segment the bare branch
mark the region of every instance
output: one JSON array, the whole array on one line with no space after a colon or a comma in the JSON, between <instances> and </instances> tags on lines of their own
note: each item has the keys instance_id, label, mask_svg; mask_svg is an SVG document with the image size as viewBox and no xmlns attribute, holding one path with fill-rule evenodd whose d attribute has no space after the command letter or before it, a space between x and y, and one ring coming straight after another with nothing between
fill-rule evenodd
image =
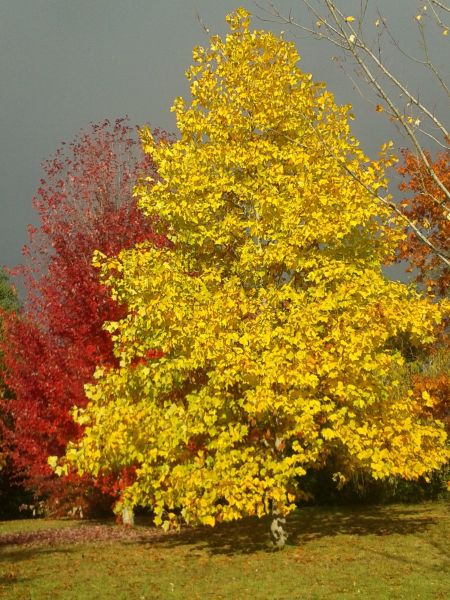
<instances>
[{"instance_id":1,"label":"bare branch","mask_svg":"<svg viewBox=\"0 0 450 600\"><path fill-rule=\"evenodd\" d=\"M430 58L429 54L427 41L425 35L424 28L421 22L419 20L418 26L421 37L423 47L426 60L421 62L433 73L448 96L450 97L450 90L446 83L439 72L435 67L433 63Z\"/></svg>"},{"instance_id":2,"label":"bare branch","mask_svg":"<svg viewBox=\"0 0 450 600\"><path fill-rule=\"evenodd\" d=\"M345 39L347 49L353 56L360 66L364 65L368 71L368 67L359 54L356 48L358 48L368 55L384 75L408 98L411 103L415 105L426 115L430 118L433 122L441 131L444 137L449 137L449 132L445 127L423 103L407 89L405 85L380 61L363 39L357 37L357 33L350 23L346 23L352 35L348 34L342 24L346 22L344 14L335 7L334 0L325 0L326 5L336 24L341 34L341 38ZM376 78L371 76L370 81L373 86L375 81L380 89L381 87Z\"/></svg>"},{"instance_id":3,"label":"bare branch","mask_svg":"<svg viewBox=\"0 0 450 600\"><path fill-rule=\"evenodd\" d=\"M440 2L437 0L430 0L430 3L431 5L435 5L444 10L450 13L450 8L444 5Z\"/></svg>"},{"instance_id":4,"label":"bare branch","mask_svg":"<svg viewBox=\"0 0 450 600\"><path fill-rule=\"evenodd\" d=\"M199 12L195 9L196 16L197 20L202 28L205 34L209 36L210 34L210 30L206 25L203 20Z\"/></svg>"}]
</instances>

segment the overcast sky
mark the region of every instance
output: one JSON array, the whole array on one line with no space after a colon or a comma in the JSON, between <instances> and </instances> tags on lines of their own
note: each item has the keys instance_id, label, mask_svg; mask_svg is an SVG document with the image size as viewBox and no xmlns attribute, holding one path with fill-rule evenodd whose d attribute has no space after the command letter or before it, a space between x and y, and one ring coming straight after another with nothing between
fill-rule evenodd
<instances>
[{"instance_id":1,"label":"overcast sky","mask_svg":"<svg viewBox=\"0 0 450 600\"><path fill-rule=\"evenodd\" d=\"M175 123L169 110L174 98L188 93L184 72L191 63L191 50L196 45L206 43L206 35L197 19L196 12L213 33L223 34L226 30L224 16L240 5L257 14L261 12L252 1L226 0L0 0L0 264L11 266L21 261L21 248L26 241L26 225L35 221L30 202L41 178L41 162L56 151L62 141L71 141L80 129L95 121L129 115L133 124L147 123L174 131ZM384 140L393 137L392 127L357 95L337 64L329 59L333 51L325 44L301 38L296 43L302 58L301 66L319 80L325 81L341 103L354 103L357 118L353 127L365 150L373 157ZM415 39L413 15L419 3L414 0L368 0L372 10L379 6L405 45ZM412 89L418 89L424 95L431 92L422 70L393 55L392 63L408 81ZM274 0L275 4L287 12L291 6L298 17L305 18L297 0ZM433 49L438 63L444 67L449 57L441 39ZM360 0L341 0L341 6L351 14ZM263 23L255 18L253 26L280 31L277 25Z\"/></svg>"}]
</instances>

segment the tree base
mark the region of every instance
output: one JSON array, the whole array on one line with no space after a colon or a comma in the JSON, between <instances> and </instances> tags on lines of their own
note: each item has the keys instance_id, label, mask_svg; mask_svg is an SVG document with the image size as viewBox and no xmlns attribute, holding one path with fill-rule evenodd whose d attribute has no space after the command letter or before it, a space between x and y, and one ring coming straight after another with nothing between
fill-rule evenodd
<instances>
[{"instance_id":1,"label":"tree base","mask_svg":"<svg viewBox=\"0 0 450 600\"><path fill-rule=\"evenodd\" d=\"M286 523L286 519L277 515L274 515L270 527L270 533L274 549L278 550L282 550L285 546L288 535L284 527Z\"/></svg>"},{"instance_id":2,"label":"tree base","mask_svg":"<svg viewBox=\"0 0 450 600\"><path fill-rule=\"evenodd\" d=\"M122 524L126 526L133 527L135 523L134 516L134 512L132 507L126 507L122 508Z\"/></svg>"}]
</instances>

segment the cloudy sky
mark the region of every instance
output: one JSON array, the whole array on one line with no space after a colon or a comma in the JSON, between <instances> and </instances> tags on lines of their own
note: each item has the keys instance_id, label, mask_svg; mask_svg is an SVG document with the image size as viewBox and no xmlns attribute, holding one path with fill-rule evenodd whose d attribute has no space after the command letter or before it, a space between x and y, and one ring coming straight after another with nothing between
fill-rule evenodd
<instances>
[{"instance_id":1,"label":"cloudy sky","mask_svg":"<svg viewBox=\"0 0 450 600\"><path fill-rule=\"evenodd\" d=\"M223 34L226 29L224 17L240 4L255 14L262 14L252 0L36 0L0 0L0 264L11 266L21 261L21 247L26 241L26 225L36 222L30 203L41 178L41 162L56 151L62 141L71 141L80 129L92 122L128 114L133 124L147 123L174 131L175 123L169 109L175 97L189 95L184 73L190 64L192 47L206 43L207 37L197 18L197 13L213 33ZM394 135L388 122L358 95L336 62L330 59L334 51L325 44L302 38L295 41L302 57L303 69L312 73L315 79L325 81L341 103L354 103L356 117L354 130L366 151L373 157L381 144ZM417 37L413 17L420 3L414 0L368 0L372 11L378 6L386 16L401 42L414 51ZM411 88L425 96L433 91L423 72L387 48L389 61L408 82ZM293 14L309 22L298 0L274 0L275 4L287 13L293 7ZM437 63L445 67L448 49L440 38L432 47ZM359 4L359 0L341 0L340 4L349 15ZM281 27L254 19L254 27L280 31ZM440 102L431 95L431 102Z\"/></svg>"}]
</instances>

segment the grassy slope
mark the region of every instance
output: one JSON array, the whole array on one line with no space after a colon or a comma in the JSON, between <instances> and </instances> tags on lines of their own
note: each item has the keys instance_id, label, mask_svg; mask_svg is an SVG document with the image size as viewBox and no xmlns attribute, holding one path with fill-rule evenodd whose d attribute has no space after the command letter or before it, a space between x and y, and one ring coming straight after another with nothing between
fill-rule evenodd
<instances>
[{"instance_id":1,"label":"grassy slope","mask_svg":"<svg viewBox=\"0 0 450 600\"><path fill-rule=\"evenodd\" d=\"M30 521L0 523L0 598L7 600L73 600L107 599L122 600L244 600L344 599L348 598L385 599L447 599L450 594L450 506L446 503L429 503L417 506L404 506L336 509L308 508L300 510L289 518L290 544L283 552L271 552L267 540L267 521L250 520L209 529L184 530L178 534L156 535L153 529L140 525L132 533L107 524ZM20 540L5 536L25 532L30 537Z\"/></svg>"}]
</instances>

